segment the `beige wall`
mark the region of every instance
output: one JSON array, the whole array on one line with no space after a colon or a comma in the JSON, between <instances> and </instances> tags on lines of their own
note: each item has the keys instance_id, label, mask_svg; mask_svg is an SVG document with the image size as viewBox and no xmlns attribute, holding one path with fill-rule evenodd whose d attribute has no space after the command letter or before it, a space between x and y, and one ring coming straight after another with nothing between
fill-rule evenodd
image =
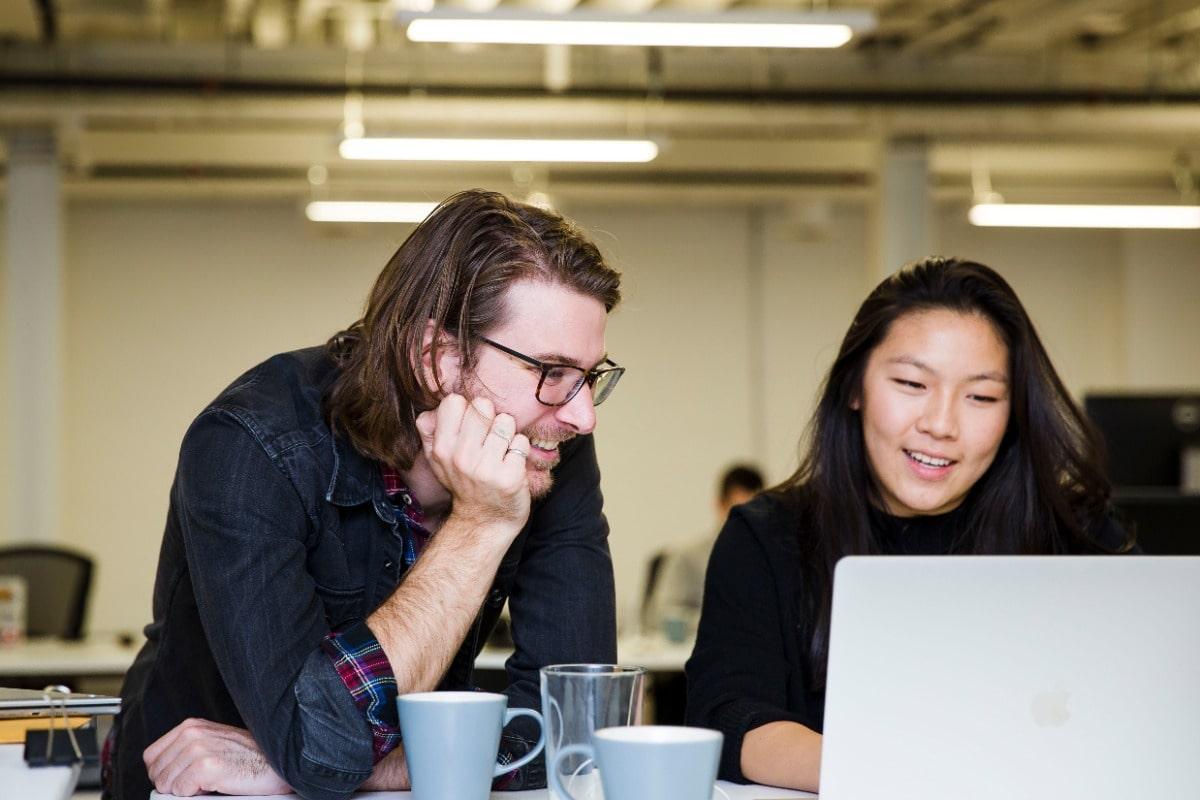
<instances>
[{"instance_id":1,"label":"beige wall","mask_svg":"<svg viewBox=\"0 0 1200 800\"><path fill-rule=\"evenodd\" d=\"M1128 388L1200 387L1200 238L1189 232L1171 232L1153 235L1140 232L1127 236L1125 242L1125 268L1122 287L1128 323L1125 336L1126 370L1121 383Z\"/></svg>"},{"instance_id":2,"label":"beige wall","mask_svg":"<svg viewBox=\"0 0 1200 800\"><path fill-rule=\"evenodd\" d=\"M788 477L798 465L798 444L816 400L821 381L859 304L872 286L867 217L858 206L833 207L830 227L820 231L798 228L785 210L765 214L763 250L765 261L763 342L766 380L762 393L767 435L764 451L759 457L772 483Z\"/></svg>"},{"instance_id":3,"label":"beige wall","mask_svg":"<svg viewBox=\"0 0 1200 800\"><path fill-rule=\"evenodd\" d=\"M356 316L371 281L406 230L373 228L339 236L305 223L294 205L263 203L159 203L72 201L67 211L67 325L61 539L97 554L101 562L92 618L92 630L134 629L147 622L154 567L179 440L192 416L238 373L272 352L317 343ZM867 287L868 222L860 206L833 205L825 229L797 226L794 217L778 209L574 207L570 210L625 273L625 302L609 323L608 350L630 370L620 389L601 410L598 440L622 610L627 614L636 605L645 558L663 545L712 528L711 494L717 471L733 459L756 458L777 481L795 466L796 444L824 370ZM942 251L978 258L999 268L1022 295L1072 391L1094 387L1200 386L1200 360L1193 352L1200 335L1200 234L981 230L966 225L960 211L946 211L939 218ZM752 367L759 356L766 370L757 378Z\"/></svg>"},{"instance_id":4,"label":"beige wall","mask_svg":"<svg viewBox=\"0 0 1200 800\"><path fill-rule=\"evenodd\" d=\"M93 602L92 628L134 628L148 620L150 589L179 442L192 417L240 372L274 352L317 343L356 317L370 282L395 245L397 231L374 231L370 238L334 239L304 225L294 206L124 203L82 204L70 205L67 241L67 320L64 481L62 538L100 555L100 570Z\"/></svg>"},{"instance_id":5,"label":"beige wall","mask_svg":"<svg viewBox=\"0 0 1200 800\"><path fill-rule=\"evenodd\" d=\"M8 415L8 404L4 402L8 379L8 350L7 287L7 244L6 240L7 228L7 210L4 197L0 197L0 414ZM10 460L7 456L9 444L8 424L0 424L0 455L5 455L0 460L0 509L6 508L9 501L12 479L9 468ZM12 541L16 538L14 532L0 529L0 544Z\"/></svg>"},{"instance_id":6,"label":"beige wall","mask_svg":"<svg viewBox=\"0 0 1200 800\"><path fill-rule=\"evenodd\" d=\"M1126 233L1109 231L1040 230L979 228L968 225L964 215L943 214L940 227L943 252L972 258L997 268L1013 286L1027 308L1050 355L1066 384L1078 396L1092 386L1125 381L1122 276L1125 267L1121 245Z\"/></svg>"}]
</instances>

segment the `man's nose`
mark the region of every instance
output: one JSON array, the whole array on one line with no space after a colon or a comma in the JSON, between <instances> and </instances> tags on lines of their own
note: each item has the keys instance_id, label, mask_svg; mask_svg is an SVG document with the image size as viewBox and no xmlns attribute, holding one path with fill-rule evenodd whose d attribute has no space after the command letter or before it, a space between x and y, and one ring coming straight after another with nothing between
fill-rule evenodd
<instances>
[{"instance_id":1,"label":"man's nose","mask_svg":"<svg viewBox=\"0 0 1200 800\"><path fill-rule=\"evenodd\" d=\"M559 407L555 416L557 420L569 426L578 434L592 433L596 424L596 417L591 386L585 382L578 392L569 402Z\"/></svg>"}]
</instances>

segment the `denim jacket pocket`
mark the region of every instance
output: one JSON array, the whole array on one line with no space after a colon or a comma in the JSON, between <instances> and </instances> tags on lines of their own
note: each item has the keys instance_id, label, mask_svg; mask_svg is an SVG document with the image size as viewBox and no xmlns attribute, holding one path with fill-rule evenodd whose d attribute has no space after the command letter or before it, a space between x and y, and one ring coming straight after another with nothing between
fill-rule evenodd
<instances>
[{"instance_id":1,"label":"denim jacket pocket","mask_svg":"<svg viewBox=\"0 0 1200 800\"><path fill-rule=\"evenodd\" d=\"M364 605L365 587L359 587L355 589L336 589L322 586L317 583L316 588L318 596L323 604L325 616L331 630L341 628L350 623L364 619L366 615Z\"/></svg>"}]
</instances>

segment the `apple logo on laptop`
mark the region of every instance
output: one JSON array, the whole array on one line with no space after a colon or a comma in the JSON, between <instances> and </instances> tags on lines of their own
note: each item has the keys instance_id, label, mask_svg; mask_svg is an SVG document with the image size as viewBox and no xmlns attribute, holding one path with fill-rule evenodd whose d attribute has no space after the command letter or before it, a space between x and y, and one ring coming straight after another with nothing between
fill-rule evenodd
<instances>
[{"instance_id":1,"label":"apple logo on laptop","mask_svg":"<svg viewBox=\"0 0 1200 800\"><path fill-rule=\"evenodd\" d=\"M1070 720L1071 714L1068 705L1070 694L1067 690L1042 691L1035 694L1031 704L1031 710L1034 721L1040 727L1062 727Z\"/></svg>"}]
</instances>

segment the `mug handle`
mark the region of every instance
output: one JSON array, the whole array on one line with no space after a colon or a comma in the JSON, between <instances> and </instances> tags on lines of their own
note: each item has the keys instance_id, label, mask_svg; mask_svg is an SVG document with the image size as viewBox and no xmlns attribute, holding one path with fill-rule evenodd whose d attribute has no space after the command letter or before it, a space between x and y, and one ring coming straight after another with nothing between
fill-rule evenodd
<instances>
[{"instance_id":1,"label":"mug handle","mask_svg":"<svg viewBox=\"0 0 1200 800\"><path fill-rule=\"evenodd\" d=\"M571 744L559 750L552 764L548 766L547 775L551 787L556 796L568 800L575 800L574 796L564 787L559 769L560 764L569 756L578 755L583 755L589 760L594 761L594 751L592 746L587 744Z\"/></svg>"},{"instance_id":2,"label":"mug handle","mask_svg":"<svg viewBox=\"0 0 1200 800\"><path fill-rule=\"evenodd\" d=\"M497 764L493 774L495 778L506 774L532 761L543 749L545 742L545 729L543 717L540 713L532 709L522 708L507 709L503 723L506 727L513 719L522 716L529 716L537 720L539 727L539 737L530 752L510 764Z\"/></svg>"}]
</instances>

